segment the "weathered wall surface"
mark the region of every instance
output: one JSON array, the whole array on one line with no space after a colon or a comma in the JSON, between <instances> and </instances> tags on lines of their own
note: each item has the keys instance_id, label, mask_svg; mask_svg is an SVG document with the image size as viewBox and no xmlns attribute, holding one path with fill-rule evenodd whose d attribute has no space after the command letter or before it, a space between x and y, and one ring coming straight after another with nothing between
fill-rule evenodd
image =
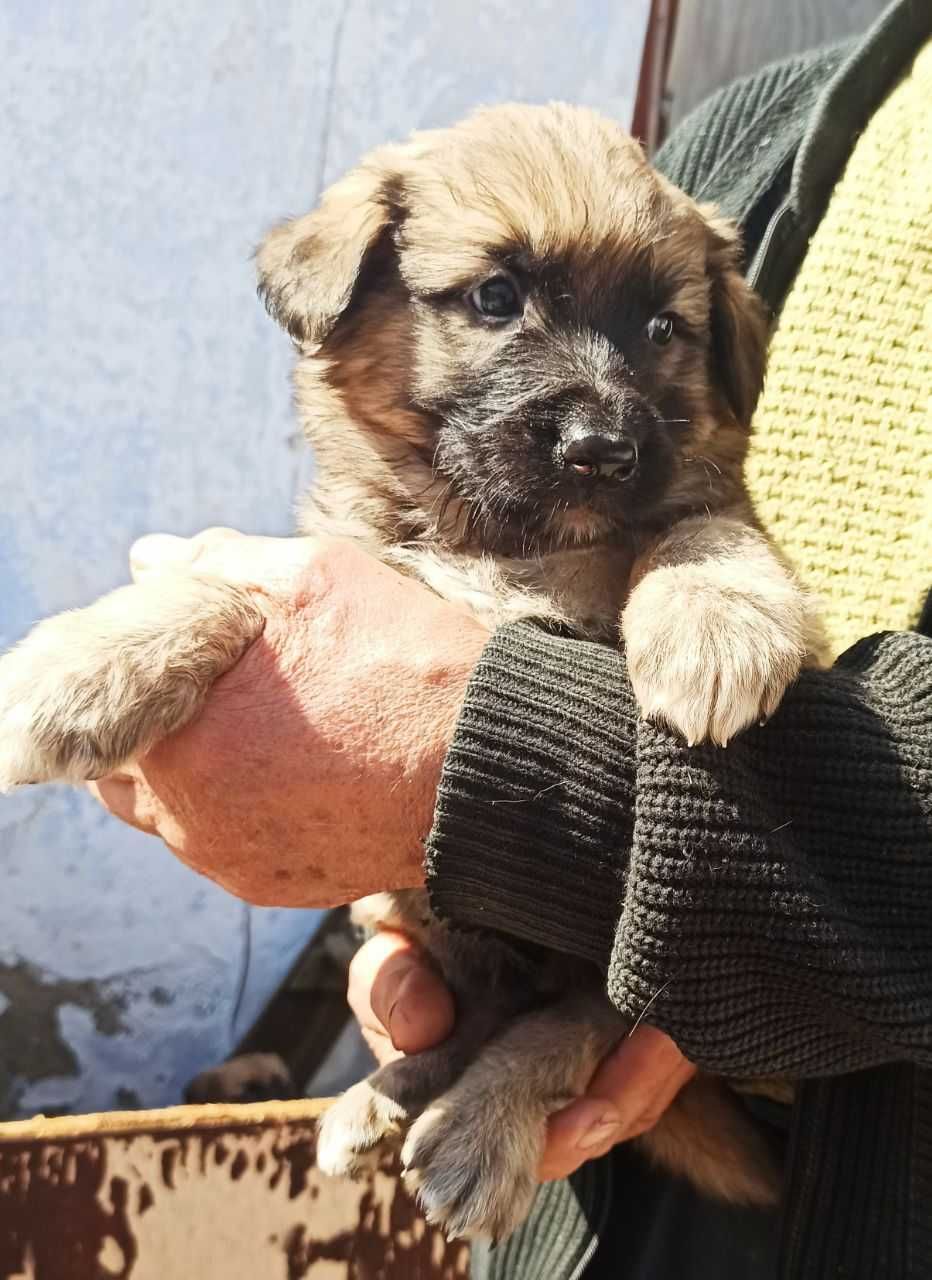
<instances>
[{"instance_id":1,"label":"weathered wall surface","mask_svg":"<svg viewBox=\"0 0 932 1280\"><path fill-rule=\"evenodd\" d=\"M213 523L283 534L310 462L294 434L287 379L291 350L255 302L249 255L259 235L274 219L310 207L318 190L369 146L418 126L448 122L481 101L568 98L629 119L648 0L444 0L281 0L272 6L255 0L7 0L1 9L0 257L0 647L15 641L40 615L84 602L125 579L127 546L146 531L190 532ZM172 1102L187 1076L224 1054L283 972L314 924L308 913L251 911L178 865L160 845L109 820L79 793L40 787L0 801L0 1114Z\"/></svg>"}]
</instances>

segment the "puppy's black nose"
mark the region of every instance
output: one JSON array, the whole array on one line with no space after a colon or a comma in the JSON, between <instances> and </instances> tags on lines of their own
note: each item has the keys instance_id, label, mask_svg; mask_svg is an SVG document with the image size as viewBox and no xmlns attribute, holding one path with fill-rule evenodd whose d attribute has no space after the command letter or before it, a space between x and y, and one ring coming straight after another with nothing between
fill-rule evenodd
<instances>
[{"instance_id":1,"label":"puppy's black nose","mask_svg":"<svg viewBox=\"0 0 932 1280\"><path fill-rule=\"evenodd\" d=\"M595 434L576 439L565 446L562 453L563 466L582 479L594 479L601 477L627 480L635 474L638 464L638 448L632 441Z\"/></svg>"}]
</instances>

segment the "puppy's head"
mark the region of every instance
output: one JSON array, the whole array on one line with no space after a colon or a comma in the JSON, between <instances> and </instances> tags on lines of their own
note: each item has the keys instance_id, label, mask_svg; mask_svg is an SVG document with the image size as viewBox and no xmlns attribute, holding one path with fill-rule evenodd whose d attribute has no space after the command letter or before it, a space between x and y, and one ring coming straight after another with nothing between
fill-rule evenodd
<instances>
[{"instance_id":1,"label":"puppy's head","mask_svg":"<svg viewBox=\"0 0 932 1280\"><path fill-rule=\"evenodd\" d=\"M761 305L742 280L735 231L652 172L635 142L618 127L581 108L506 106L481 111L453 129L416 134L408 144L379 149L326 194L318 210L272 231L258 253L260 288L270 310L300 346L298 395L325 483L358 466L387 503L405 511L408 533L437 534L437 511L454 514L455 537L504 552L619 539L690 509L716 504L738 484L745 439L763 376L765 329Z\"/></svg>"}]
</instances>

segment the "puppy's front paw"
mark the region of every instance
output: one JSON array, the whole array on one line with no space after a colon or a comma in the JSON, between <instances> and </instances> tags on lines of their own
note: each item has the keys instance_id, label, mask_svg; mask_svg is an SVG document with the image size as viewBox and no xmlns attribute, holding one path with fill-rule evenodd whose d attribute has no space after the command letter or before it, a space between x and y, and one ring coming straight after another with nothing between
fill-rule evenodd
<instances>
[{"instance_id":1,"label":"puppy's front paw","mask_svg":"<svg viewBox=\"0 0 932 1280\"><path fill-rule=\"evenodd\" d=\"M382 1147L398 1141L407 1121L407 1114L400 1104L373 1088L367 1079L348 1089L324 1114L319 1125L317 1143L317 1165L322 1172L330 1176L354 1176L378 1165Z\"/></svg>"},{"instance_id":2,"label":"puppy's front paw","mask_svg":"<svg viewBox=\"0 0 932 1280\"><path fill-rule=\"evenodd\" d=\"M545 1122L542 1113L495 1115L494 1100L455 1089L428 1110L412 1125L401 1152L406 1184L415 1191L427 1219L444 1227L449 1237L504 1239L525 1220L537 1189L536 1172L543 1147Z\"/></svg>"},{"instance_id":3,"label":"puppy's front paw","mask_svg":"<svg viewBox=\"0 0 932 1280\"><path fill-rule=\"evenodd\" d=\"M662 720L683 735L690 746L708 739L722 746L742 730L771 716L800 669L807 652L805 597L787 573L775 564L772 571L735 582L735 566L680 564L650 571L634 590L621 618L630 677L640 710L646 718Z\"/></svg>"},{"instance_id":4,"label":"puppy's front paw","mask_svg":"<svg viewBox=\"0 0 932 1280\"><path fill-rule=\"evenodd\" d=\"M41 623L26 639L0 660L0 793L21 785L59 779L78 782L104 772L96 767L96 734L90 707L94 692L81 677L91 671L99 696L105 696L106 683L91 651L84 653L72 623L73 614L64 614Z\"/></svg>"},{"instance_id":5,"label":"puppy's front paw","mask_svg":"<svg viewBox=\"0 0 932 1280\"><path fill-rule=\"evenodd\" d=\"M117 590L87 608L55 616L39 624L22 642L0 660L0 793L23 784L57 780L81 782L105 775L194 718L212 682L231 667L263 629L265 619L252 598L240 588L214 580L175 574Z\"/></svg>"}]
</instances>

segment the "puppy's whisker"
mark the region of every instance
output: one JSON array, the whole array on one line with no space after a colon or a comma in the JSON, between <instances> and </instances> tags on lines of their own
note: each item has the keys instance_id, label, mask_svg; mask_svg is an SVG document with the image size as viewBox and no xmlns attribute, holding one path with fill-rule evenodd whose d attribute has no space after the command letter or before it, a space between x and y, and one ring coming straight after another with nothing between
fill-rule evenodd
<instances>
[{"instance_id":1,"label":"puppy's whisker","mask_svg":"<svg viewBox=\"0 0 932 1280\"><path fill-rule=\"evenodd\" d=\"M698 463L706 468L711 467L720 475L722 475L721 469L712 459L702 455L697 455L693 456L684 456L683 461L688 464Z\"/></svg>"}]
</instances>

